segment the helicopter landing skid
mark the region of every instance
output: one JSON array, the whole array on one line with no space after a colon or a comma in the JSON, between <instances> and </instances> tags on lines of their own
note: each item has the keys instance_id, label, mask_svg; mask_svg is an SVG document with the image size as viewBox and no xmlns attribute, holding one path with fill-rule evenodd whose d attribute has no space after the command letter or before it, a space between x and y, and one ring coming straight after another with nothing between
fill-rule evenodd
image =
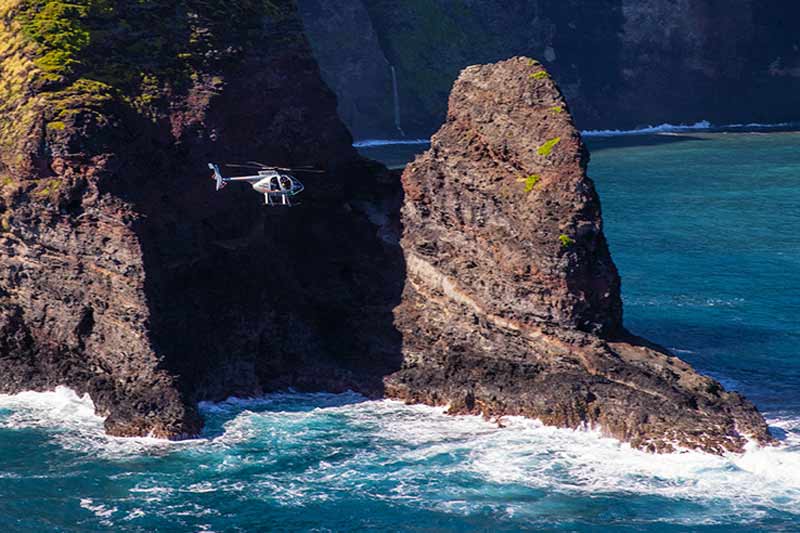
<instances>
[{"instance_id":1,"label":"helicopter landing skid","mask_svg":"<svg viewBox=\"0 0 800 533\"><path fill-rule=\"evenodd\" d=\"M279 193L278 194L272 193L264 193L265 201L265 205L270 206L275 206L280 205L290 207L293 205L288 195ZM273 197L279 197L280 201L276 203L276 199Z\"/></svg>"}]
</instances>

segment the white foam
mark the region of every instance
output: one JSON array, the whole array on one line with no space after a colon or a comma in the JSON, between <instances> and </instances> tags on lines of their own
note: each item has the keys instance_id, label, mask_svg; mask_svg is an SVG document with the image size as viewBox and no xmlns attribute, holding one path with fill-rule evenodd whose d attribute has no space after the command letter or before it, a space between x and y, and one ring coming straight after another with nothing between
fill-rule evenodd
<instances>
[{"instance_id":1,"label":"white foam","mask_svg":"<svg viewBox=\"0 0 800 533\"><path fill-rule=\"evenodd\" d=\"M59 386L54 391L42 392L34 392L28 391L13 395L0 395L0 409L11 411L6 416L0 416L0 429L41 429L47 431L57 443L66 449L94 454L108 458L116 458L134 456L146 453L168 452L172 448L190 445L191 441L174 442L150 437L136 438L122 438L109 436L105 432L103 423L105 419L95 414L95 407L88 393L80 396L69 387Z\"/></svg>"},{"instance_id":2,"label":"white foam","mask_svg":"<svg viewBox=\"0 0 800 533\"><path fill-rule=\"evenodd\" d=\"M627 130L586 130L581 132L584 137L600 136L606 137L611 136L640 135L645 134L669 133L699 130L707 130L712 127L711 123L704 120L690 125L686 124L674 124L664 123L660 125L650 126Z\"/></svg>"},{"instance_id":3,"label":"white foam","mask_svg":"<svg viewBox=\"0 0 800 533\"><path fill-rule=\"evenodd\" d=\"M117 507L110 508L102 504L95 504L93 500L88 498L80 499L80 507L92 512L99 518L108 518L118 511Z\"/></svg>"},{"instance_id":4,"label":"white foam","mask_svg":"<svg viewBox=\"0 0 800 533\"><path fill-rule=\"evenodd\" d=\"M476 416L450 417L440 408L407 405L387 400L338 405L302 412L276 410L263 413L244 411L231 421L217 443L239 439L242 425L252 429L251 439L263 439L264 428L280 433L274 453L304 453L305 440L316 438L305 426L322 423L321 416L342 416L341 435L315 441L314 446L331 447L334 453L352 435L369 435L369 445L346 459L320 461L286 486L286 479L265 479L256 487L249 487L290 506L323 500L332 492L353 490L354 484L366 491L371 484L378 486L401 479L388 493L375 493L374 498L407 501L452 512L477 513L488 501L477 493L446 481L450 477L459 478L468 473L497 486L523 486L554 492L591 495L645 494L706 504L705 511L686 519L693 523L722 523L734 512L753 519L769 508L795 514L800 507L800 450L786 442L780 447L761 448L749 444L746 453L721 457L692 451L663 455L647 454L590 430L577 431L547 427L536 421L514 417L504 418L505 429ZM521 515L532 511L523 504L511 504L505 511ZM424 484L412 480L428 477L432 468L437 475ZM796 418L781 422L786 427L800 423Z\"/></svg>"},{"instance_id":5,"label":"white foam","mask_svg":"<svg viewBox=\"0 0 800 533\"><path fill-rule=\"evenodd\" d=\"M410 406L392 400L368 401L356 394L274 394L251 400L232 399L219 404L203 404L204 412L222 426L222 435L188 444L190 455L181 458L195 467L180 478L149 477L141 480L129 494L146 509L164 505L182 493L247 493L250 497L267 498L283 506L302 506L358 492L370 498L463 514L483 513L488 505L506 515L527 516L539 511L525 499L513 498L524 487L556 494L587 496L651 495L679 501L690 501L700 508L679 519L691 524L754 520L770 510L797 514L800 509L800 417L791 414L768 421L787 435L780 447L760 448L750 443L745 453L720 457L697 452L654 455L641 452L595 431L556 429L532 420L515 417L504 418L505 428L475 416L448 417L442 408ZM91 401L64 388L51 393L31 393L0 397L0 407L13 411L0 417L0 427L62 427L54 436L62 446L107 457L174 452L185 448L167 442L164 448L139 444L134 440L108 438L102 432L102 419L94 415ZM85 500L81 505L99 515L115 512L110 503ZM287 476L284 464L306 464ZM210 512L209 508L187 510L182 505L181 512Z\"/></svg>"},{"instance_id":6,"label":"white foam","mask_svg":"<svg viewBox=\"0 0 800 533\"><path fill-rule=\"evenodd\" d=\"M692 124L674 124L666 123L627 130L585 130L580 133L585 137L605 137L635 135L652 134L672 134L699 131L715 131L720 132L744 130L766 130L792 127L797 125L792 123L776 123L772 124L752 123L746 123L719 125L714 125L705 119Z\"/></svg>"},{"instance_id":7,"label":"white foam","mask_svg":"<svg viewBox=\"0 0 800 533\"><path fill-rule=\"evenodd\" d=\"M7 428L11 429L37 427L45 428L59 427L68 424L85 428L101 428L104 419L95 415L95 407L88 394L80 396L74 391L66 387L60 386L53 391L47 392L24 392L14 395L0 395L0 409L7 409L13 412L9 415L0 419L0 428Z\"/></svg>"}]
</instances>

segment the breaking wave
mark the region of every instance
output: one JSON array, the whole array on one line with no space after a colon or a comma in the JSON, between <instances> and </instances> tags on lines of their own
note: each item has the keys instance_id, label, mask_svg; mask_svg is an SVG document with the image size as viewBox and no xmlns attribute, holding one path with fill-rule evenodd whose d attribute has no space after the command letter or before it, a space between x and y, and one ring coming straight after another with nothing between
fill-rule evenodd
<instances>
[{"instance_id":1,"label":"breaking wave","mask_svg":"<svg viewBox=\"0 0 800 533\"><path fill-rule=\"evenodd\" d=\"M660 125L650 126L628 130L585 130L580 133L586 137L603 137L633 135L681 133L697 131L719 132L734 131L771 130L787 128L797 125L792 123L762 124L758 123L715 125L708 121L704 120L691 124L676 124L664 123Z\"/></svg>"},{"instance_id":2,"label":"breaking wave","mask_svg":"<svg viewBox=\"0 0 800 533\"><path fill-rule=\"evenodd\" d=\"M0 432L7 430L40 430L64 449L79 452L88 450L102 458L116 458L154 452L160 450L165 452L177 447L186 447L194 441L183 441L178 443L156 438L122 438L109 436L105 433L103 424L104 418L95 414L95 407L88 394L80 395L68 387L60 386L53 391L43 392L24 392L14 395L0 395Z\"/></svg>"},{"instance_id":3,"label":"breaking wave","mask_svg":"<svg viewBox=\"0 0 800 533\"><path fill-rule=\"evenodd\" d=\"M646 454L591 430L577 431L547 427L535 421L514 417L504 419L505 428L473 416L450 417L440 408L409 406L391 400L369 401L357 394L272 394L259 398L200 405L209 425L204 438L186 443L170 443L153 439L117 439L105 436L90 400L62 387L54 392L0 396L0 432L18 429L46 430L51 439L65 449L80 453L88 469L98 462L128 460L138 457L162 457L151 469L118 473L119 479L132 482L122 498L79 495L76 505L92 513L103 527L151 516L169 516L176 508L211 521L221 515L216 498L238 497L288 508L311 505L333 505L358 494L365 502L383 502L458 516L479 515L489 509L506 517L536 519L541 510L536 502L544 494L569 501L591 497L623 498L635 495L660 498L678 505L691 502L693 512L670 520L685 524L727 523L756 520L770 512L797 515L800 508L800 419L791 417L769 421L785 436L782 445L773 449L750 445L744 454L719 457L697 452L656 455ZM204 496L204 505L185 500L191 495Z\"/></svg>"}]
</instances>

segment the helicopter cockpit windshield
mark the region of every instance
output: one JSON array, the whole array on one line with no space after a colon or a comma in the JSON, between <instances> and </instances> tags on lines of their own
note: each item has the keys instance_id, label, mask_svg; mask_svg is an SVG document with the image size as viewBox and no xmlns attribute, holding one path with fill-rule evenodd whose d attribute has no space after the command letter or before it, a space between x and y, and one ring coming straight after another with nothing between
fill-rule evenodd
<instances>
[{"instance_id":1,"label":"helicopter cockpit windshield","mask_svg":"<svg viewBox=\"0 0 800 533\"><path fill-rule=\"evenodd\" d=\"M281 187L279 181L279 177L275 176L270 179L269 184L269 191L272 192L279 192L281 191Z\"/></svg>"}]
</instances>

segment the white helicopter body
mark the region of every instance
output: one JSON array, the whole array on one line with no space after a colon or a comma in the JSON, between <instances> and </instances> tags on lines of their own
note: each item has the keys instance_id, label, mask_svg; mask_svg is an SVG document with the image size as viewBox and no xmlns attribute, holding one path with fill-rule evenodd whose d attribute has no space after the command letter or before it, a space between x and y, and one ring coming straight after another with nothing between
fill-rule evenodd
<instances>
[{"instance_id":1,"label":"white helicopter body","mask_svg":"<svg viewBox=\"0 0 800 533\"><path fill-rule=\"evenodd\" d=\"M232 177L224 177L221 172L219 166L213 163L208 163L209 168L215 173L212 177L216 182L216 190L218 191L225 187L229 182L241 181L250 183L253 189L257 192L264 195L266 206L272 206L279 205L292 206L291 198L304 190L304 185L295 177L285 172L291 170L275 167L267 167L259 164L259 167L251 166L245 168L260 168L256 175ZM315 172L317 171L304 170L304 172ZM233 166L244 166L242 165L229 165Z\"/></svg>"}]
</instances>

